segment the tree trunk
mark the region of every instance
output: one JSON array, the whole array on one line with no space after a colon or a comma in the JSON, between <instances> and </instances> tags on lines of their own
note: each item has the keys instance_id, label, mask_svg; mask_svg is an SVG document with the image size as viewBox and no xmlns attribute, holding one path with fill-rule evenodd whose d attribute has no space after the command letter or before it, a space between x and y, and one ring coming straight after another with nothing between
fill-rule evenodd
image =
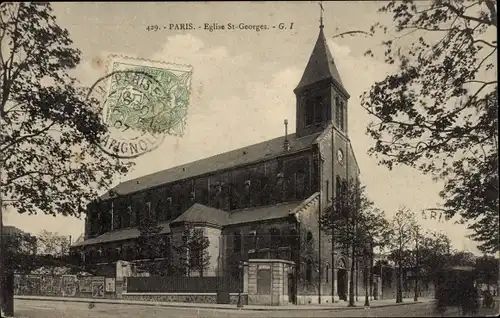
<instances>
[{"instance_id":1,"label":"tree trunk","mask_svg":"<svg viewBox=\"0 0 500 318\"><path fill-rule=\"evenodd\" d=\"M418 301L418 287L419 279L418 268L416 269L417 271L415 275L415 279L414 294L414 301Z\"/></svg>"},{"instance_id":2,"label":"tree trunk","mask_svg":"<svg viewBox=\"0 0 500 318\"><path fill-rule=\"evenodd\" d=\"M498 269L497 278L496 295L497 297L500 296L500 253L499 255L499 259L497 259L497 263Z\"/></svg>"},{"instance_id":3,"label":"tree trunk","mask_svg":"<svg viewBox=\"0 0 500 318\"><path fill-rule=\"evenodd\" d=\"M3 300L1 308L3 314L7 316L14 316L14 273L10 271L5 271L3 277L3 286L2 294Z\"/></svg>"},{"instance_id":4,"label":"tree trunk","mask_svg":"<svg viewBox=\"0 0 500 318\"><path fill-rule=\"evenodd\" d=\"M402 291L402 261L400 260L398 260L397 279L397 288L396 303L400 303L403 302Z\"/></svg>"},{"instance_id":5,"label":"tree trunk","mask_svg":"<svg viewBox=\"0 0 500 318\"><path fill-rule=\"evenodd\" d=\"M349 307L354 307L355 305L354 285L354 281L355 263L355 250L354 245L352 249L351 262L351 270L350 274L349 291Z\"/></svg>"},{"instance_id":6,"label":"tree trunk","mask_svg":"<svg viewBox=\"0 0 500 318\"><path fill-rule=\"evenodd\" d=\"M369 284L370 272L368 264L368 260L366 256L365 258L364 274L365 278L365 302L364 306L367 307L371 306L370 305L369 300Z\"/></svg>"},{"instance_id":7,"label":"tree trunk","mask_svg":"<svg viewBox=\"0 0 500 318\"><path fill-rule=\"evenodd\" d=\"M356 302L358 301L358 297L359 293L358 294L359 280L359 261L360 260L356 259L356 275L355 280L356 278L355 289L355 298Z\"/></svg>"}]
</instances>

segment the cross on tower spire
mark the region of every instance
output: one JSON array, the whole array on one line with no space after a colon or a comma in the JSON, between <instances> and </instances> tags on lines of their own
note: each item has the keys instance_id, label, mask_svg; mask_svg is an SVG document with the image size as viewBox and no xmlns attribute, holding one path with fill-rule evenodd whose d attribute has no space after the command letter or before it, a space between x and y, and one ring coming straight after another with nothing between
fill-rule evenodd
<instances>
[{"instance_id":1,"label":"cross on tower spire","mask_svg":"<svg viewBox=\"0 0 500 318\"><path fill-rule=\"evenodd\" d=\"M320 28L323 28L324 27L323 22L323 13L324 9L322 3L322 1L321 1L318 3L320 7Z\"/></svg>"}]
</instances>

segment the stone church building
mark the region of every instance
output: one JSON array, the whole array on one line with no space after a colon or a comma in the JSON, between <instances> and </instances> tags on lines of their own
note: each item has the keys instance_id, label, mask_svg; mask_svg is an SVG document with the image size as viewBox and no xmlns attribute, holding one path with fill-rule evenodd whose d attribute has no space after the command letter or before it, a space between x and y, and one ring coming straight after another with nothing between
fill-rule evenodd
<instances>
[{"instance_id":1,"label":"stone church building","mask_svg":"<svg viewBox=\"0 0 500 318\"><path fill-rule=\"evenodd\" d=\"M294 91L296 98L296 133L287 132L286 119L284 136L172 168L122 183L88 206L86 219L84 239L72 247L84 255L86 262L114 264L119 260L134 261L147 258L134 250L134 242L139 235L138 224L143 218L154 217L162 227L161 234L170 237L172 243L187 223L204 229L209 241L210 265L203 275L223 275L237 269L241 261L269 259L286 261L288 301L299 304L332 302L332 283L336 299L345 298L348 292L349 260L340 250L333 251L330 237L319 230L319 218L332 204L332 199L347 182L358 182L360 173L348 134L349 94L343 84L327 43L321 24L318 37L302 77ZM169 257L166 253L148 257Z\"/></svg>"}]
</instances>

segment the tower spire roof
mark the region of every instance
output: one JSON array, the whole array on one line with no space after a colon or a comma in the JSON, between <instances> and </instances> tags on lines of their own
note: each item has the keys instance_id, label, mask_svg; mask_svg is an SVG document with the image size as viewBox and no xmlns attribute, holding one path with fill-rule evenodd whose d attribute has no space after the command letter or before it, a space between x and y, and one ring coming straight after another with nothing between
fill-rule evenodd
<instances>
[{"instance_id":1,"label":"tower spire roof","mask_svg":"<svg viewBox=\"0 0 500 318\"><path fill-rule=\"evenodd\" d=\"M302 77L296 89L300 88L319 81L327 79L333 79L336 83L338 85L343 88L343 85L332 55L328 47L323 31L323 26L322 17L321 15L320 26L320 31L315 45Z\"/></svg>"},{"instance_id":2,"label":"tower spire roof","mask_svg":"<svg viewBox=\"0 0 500 318\"><path fill-rule=\"evenodd\" d=\"M324 26L323 25L323 13L324 9L322 5L322 1L319 2L320 10L320 28L321 30Z\"/></svg>"}]
</instances>

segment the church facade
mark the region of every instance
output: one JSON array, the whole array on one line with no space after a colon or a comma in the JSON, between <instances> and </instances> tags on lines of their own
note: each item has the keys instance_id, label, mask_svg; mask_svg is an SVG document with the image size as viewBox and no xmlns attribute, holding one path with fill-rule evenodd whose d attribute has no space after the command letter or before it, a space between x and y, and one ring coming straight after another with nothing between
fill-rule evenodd
<instances>
[{"instance_id":1,"label":"church facade","mask_svg":"<svg viewBox=\"0 0 500 318\"><path fill-rule=\"evenodd\" d=\"M296 96L296 133L288 133L286 119L284 136L186 164L122 183L87 207L84 240L72 246L89 262L115 265L118 260L137 261L148 258L167 258L172 255L170 251L156 255L141 255L134 246L139 234L140 219L154 218L161 227L160 234L166 236L173 245L185 226L192 225L203 229L210 243L208 250L210 265L202 275L223 275L237 270L239 264L250 259L277 259L289 261L295 265L289 275L290 301L296 303L312 303L332 298L332 284L336 299L347 297L349 259L340 251L333 251L331 239L320 230L319 218L332 204L332 199L347 182L358 182L360 173L348 134L348 101L350 96L344 87L320 25L319 35L302 77L294 92Z\"/></svg>"}]
</instances>

